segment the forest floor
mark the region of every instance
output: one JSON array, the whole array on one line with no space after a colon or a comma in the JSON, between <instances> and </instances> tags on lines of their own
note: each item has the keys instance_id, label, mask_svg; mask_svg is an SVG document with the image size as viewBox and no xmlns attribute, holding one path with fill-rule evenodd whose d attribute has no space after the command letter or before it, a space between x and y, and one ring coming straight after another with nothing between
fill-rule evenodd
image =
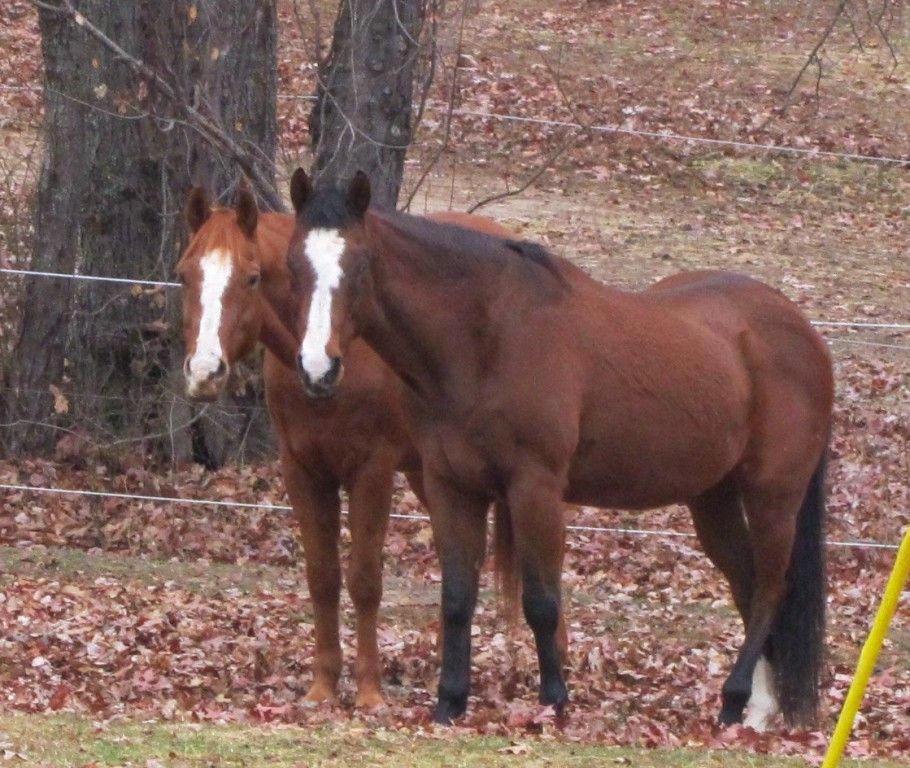
<instances>
[{"instance_id":1,"label":"forest floor","mask_svg":"<svg viewBox=\"0 0 910 768\"><path fill-rule=\"evenodd\" d=\"M721 685L742 637L723 582L690 538L571 531L565 575L571 641L571 718L562 730L534 703L536 662L529 630L502 622L486 572L474 637L474 692L468 714L454 731L439 732L426 722L435 687L439 573L428 525L418 520L393 520L386 548L386 584L380 636L388 708L377 713L356 712L347 675L340 707L310 709L299 704L310 678L313 625L294 527L287 513L0 491L0 752L35 765L318 765L341 759L372 765L586 764L772 766L819 760L894 557L893 550L833 545L829 549L829 656L824 719L816 731L720 729L713 723ZM599 132L594 125L910 159L910 87L906 20L887 28L900 63L893 69L888 47L871 33L861 49L843 24L822 51L823 76L816 96L814 73L785 95L827 21L828 3L515 1L482 3L465 17L453 126L443 147L451 67L441 68L409 162L404 195L414 211L466 207L540 173L534 186L481 209L615 285L638 289L675 271L712 266L744 271L778 286L818 321L910 323L909 183L906 166L726 148ZM822 326L835 359L837 395L829 485L829 540L897 543L910 521L910 335L898 329ZM41 111L39 42L31 4L11 1L0 8L0 195L0 265L27 264L27 205L33 181ZM286 503L276 465L171 470L114 452L0 462L0 483L278 504ZM910 761L910 618L906 599L896 617L855 729L849 752L884 767ZM287 2L280 3L282 169L307 163L306 100L312 89L313 28L301 35ZM673 507L644 514L571 508L570 524L692 533L685 509ZM440 26L440 50L447 64L454 62L461 18L453 12ZM0 279L0 335L15 320L12 282ZM476 112L579 123L581 128L478 117ZM394 513L423 513L403 484L396 491ZM351 659L353 608L345 598L343 643ZM322 38L329 32L333 12L324 8Z\"/></svg>"}]
</instances>

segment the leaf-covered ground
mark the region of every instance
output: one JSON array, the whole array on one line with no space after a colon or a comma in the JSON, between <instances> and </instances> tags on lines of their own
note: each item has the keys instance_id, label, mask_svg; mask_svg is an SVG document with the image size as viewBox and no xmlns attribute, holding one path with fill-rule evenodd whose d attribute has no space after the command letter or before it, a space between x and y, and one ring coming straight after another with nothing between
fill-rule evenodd
<instances>
[{"instance_id":1,"label":"leaf-covered ground","mask_svg":"<svg viewBox=\"0 0 910 768\"><path fill-rule=\"evenodd\" d=\"M563 143L566 149L531 189L484 210L618 286L639 287L679 270L715 265L747 272L781 287L815 319L910 322L910 255L906 239L910 191L905 169L759 154L477 117L464 110L495 113L901 157L910 157L905 23L890 26L900 65L892 70L888 48L873 36L859 49L843 24L823 51L824 75L817 100L811 77L786 101L784 94L829 17L830 4L599 2L522 0L480 4L467 15L450 144L415 196L412 209L461 208L523 180ZM437 672L435 641L439 573L429 529L419 521L394 521L386 547L386 587L381 640L389 708L379 713L355 713L349 679L339 709L308 709L299 704L310 678L312 622L292 520L284 513L0 491L0 700L2 749L16 752L29 721L64 733L69 722L104 721L122 745L144 741L132 724L150 718L175 729L222 721L246 736L254 724L305 724L286 738L344 730L394 728L391 750L419 753ZM534 703L534 654L527 629L503 624L486 580L475 636L474 699L456 737L468 749L495 751L515 742L519 759L566 763L576 745L605 744L701 749L634 757L635 765L746 765L746 752L818 756L840 704L894 555L892 551L831 546L828 710L820 732L765 735L713 726L719 689L742 635L723 584L692 541L573 531L565 573L572 638L571 719L561 732ZM829 539L897 542L910 520L910 338L902 331L825 328L835 356L838 392L830 478ZM29 2L0 4L0 172L0 263L28 263L21 245L41 99L37 25ZM276 465L169 473L130 455L76 453L65 464L26 460L0 462L0 482L252 502L286 503ZM905 598L870 687L850 749L852 753L910 760L910 619ZM282 163L305 162L307 97L313 90L312 27L300 34L288 3L281 2ZM451 10L441 25L442 68L408 166L407 192L439 149L461 15ZM573 524L692 531L685 510L674 508L641 514L573 508ZM0 282L0 341L16 311L8 283ZM414 497L401 486L394 511L420 513ZM85 753L83 762L132 760L131 752ZM627 753L591 753L578 746L580 757L624 763ZM353 614L346 601L344 643L350 657ZM26 744L35 760L54 761L34 741ZM345 737L325 748L325 756L351 748ZM333 19L326 3L322 17L323 41ZM444 759L472 765L457 749Z\"/></svg>"},{"instance_id":2,"label":"leaf-covered ground","mask_svg":"<svg viewBox=\"0 0 910 768\"><path fill-rule=\"evenodd\" d=\"M0 676L5 708L30 712L77 711L99 718L128 715L183 721L329 723L354 717L349 681L341 709L309 709L299 703L310 677L312 622L290 515L277 511L209 508L16 492L5 495L0 521L4 578L0 595ZM566 573L572 643L572 716L560 739L653 747L699 745L785 754L818 754L850 678L855 656L880 595L894 552L840 547L830 548L830 675L826 682L829 712L822 732L758 735L737 728L719 731L713 722L720 686L741 638L723 583L692 541L572 531ZM832 460L829 539L896 542L908 519L906 471L908 424L889 415L889 409L906 406L906 380L886 364L847 360L838 410ZM439 572L425 522L395 520L386 547L387 587L381 641L389 706L384 712L361 716L373 725L409 730L426 727L437 667L435 640ZM527 629L506 627L487 588L475 630L474 699L462 727L473 733L510 737L532 734L556 735L555 725L534 703L534 652ZM206 473L198 469L172 474L100 464L77 467L24 461L0 464L0 482L282 504L281 484L273 465ZM910 622L900 613L870 688L851 748L853 755L910 756L907 721L910 698ZM684 510L672 508L640 515L575 508L570 514L574 524L691 531ZM420 512L410 491L398 489L395 512ZM349 656L353 640L351 607L346 604L344 642Z\"/></svg>"}]
</instances>

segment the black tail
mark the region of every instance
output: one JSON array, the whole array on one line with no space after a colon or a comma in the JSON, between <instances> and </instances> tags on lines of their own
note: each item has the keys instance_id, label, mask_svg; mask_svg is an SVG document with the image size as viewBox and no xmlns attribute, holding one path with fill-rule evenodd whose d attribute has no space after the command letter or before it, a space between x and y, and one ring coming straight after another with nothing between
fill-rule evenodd
<instances>
[{"instance_id":1,"label":"black tail","mask_svg":"<svg viewBox=\"0 0 910 768\"><path fill-rule=\"evenodd\" d=\"M770 641L771 658L779 703L786 722L792 726L810 725L816 721L818 713L820 680L824 659L826 585L824 527L826 455L823 455L814 472L798 515L795 539L787 581L788 585Z\"/></svg>"}]
</instances>

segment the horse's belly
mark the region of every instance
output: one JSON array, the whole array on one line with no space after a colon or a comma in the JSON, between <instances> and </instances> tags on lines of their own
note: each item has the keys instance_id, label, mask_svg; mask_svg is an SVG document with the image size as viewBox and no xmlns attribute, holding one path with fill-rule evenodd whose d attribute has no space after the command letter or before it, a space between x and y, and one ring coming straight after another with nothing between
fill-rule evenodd
<instances>
[{"instance_id":1,"label":"horse's belly","mask_svg":"<svg viewBox=\"0 0 910 768\"><path fill-rule=\"evenodd\" d=\"M698 431L672 428L673 422L665 422L671 426L662 430L644 420L625 429L615 423L600 431L584 429L570 468L567 500L573 503L592 506L634 509L642 509L691 500L715 485L738 464L745 450L747 435L744 415L729 414L727 420Z\"/></svg>"}]
</instances>

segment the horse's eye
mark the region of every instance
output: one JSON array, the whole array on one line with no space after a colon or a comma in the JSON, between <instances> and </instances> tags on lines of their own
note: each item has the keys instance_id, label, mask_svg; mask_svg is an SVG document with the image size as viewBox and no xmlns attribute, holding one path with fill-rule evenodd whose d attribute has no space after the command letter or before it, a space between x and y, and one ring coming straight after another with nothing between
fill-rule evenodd
<instances>
[{"instance_id":1,"label":"horse's eye","mask_svg":"<svg viewBox=\"0 0 910 768\"><path fill-rule=\"evenodd\" d=\"M249 277L248 282L249 287L255 287L259 284L260 280L260 274L257 273Z\"/></svg>"}]
</instances>

